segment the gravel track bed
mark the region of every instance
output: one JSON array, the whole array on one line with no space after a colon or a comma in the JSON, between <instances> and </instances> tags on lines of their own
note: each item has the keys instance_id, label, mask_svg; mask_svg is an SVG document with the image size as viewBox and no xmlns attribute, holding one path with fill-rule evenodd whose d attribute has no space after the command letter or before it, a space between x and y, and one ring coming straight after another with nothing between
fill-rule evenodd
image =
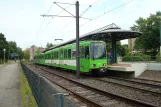
<instances>
[{"instance_id":1,"label":"gravel track bed","mask_svg":"<svg viewBox=\"0 0 161 107\"><path fill-rule=\"evenodd\" d=\"M155 86L146 84L140 83L133 81L128 81L128 79L126 80L127 79L113 78L108 77L104 78L96 78L96 80L101 80L107 82L105 81L110 82L111 82L123 85L133 87L140 89L142 89L154 92L161 94L161 86L157 86L159 87Z\"/></svg>"},{"instance_id":2,"label":"gravel track bed","mask_svg":"<svg viewBox=\"0 0 161 107\"><path fill-rule=\"evenodd\" d=\"M125 96L129 98L135 99L141 101L148 102L155 105L159 106L160 105L161 107L161 96L154 94L144 91L134 89L125 87L123 86L118 85L110 83L106 83L104 82L91 79L81 79L77 81L82 82L80 83L85 84L95 88L98 89L108 92L115 94L122 95L120 96Z\"/></svg>"},{"instance_id":3,"label":"gravel track bed","mask_svg":"<svg viewBox=\"0 0 161 107\"><path fill-rule=\"evenodd\" d=\"M80 95L81 96L85 97L85 98L98 103L99 104L100 104L104 107L136 107L136 106L129 104L126 103L119 100L117 100L113 98L110 96L106 96L94 91L90 90L86 88L80 87L79 85L72 83L71 82L59 77L57 77L53 74L54 75L50 75L52 74L45 71L40 70L42 69L35 68L32 66L29 67L35 70L34 71L38 72L39 73L45 77L52 79L54 81L64 87L72 92L74 92ZM62 75L67 77L69 75L67 75L63 73L64 74ZM61 71L60 75L62 73ZM59 73L58 71L57 73ZM71 75L70 76L71 78Z\"/></svg>"},{"instance_id":4,"label":"gravel track bed","mask_svg":"<svg viewBox=\"0 0 161 107\"><path fill-rule=\"evenodd\" d=\"M138 78L141 78L151 80L160 81L161 83L161 70L147 70L143 72Z\"/></svg>"}]
</instances>

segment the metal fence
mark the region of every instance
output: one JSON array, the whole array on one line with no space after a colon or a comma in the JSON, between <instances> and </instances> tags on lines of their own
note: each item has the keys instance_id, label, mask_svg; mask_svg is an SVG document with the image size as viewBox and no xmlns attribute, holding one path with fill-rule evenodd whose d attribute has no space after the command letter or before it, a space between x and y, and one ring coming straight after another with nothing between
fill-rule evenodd
<instances>
[{"instance_id":1,"label":"metal fence","mask_svg":"<svg viewBox=\"0 0 161 107\"><path fill-rule=\"evenodd\" d=\"M38 107L76 107L76 106L71 100L66 97L61 93L60 93L44 79L45 78L41 76L41 75L34 72L25 65L21 63L22 68L24 73L25 74L32 91L32 92L37 103Z\"/></svg>"}]
</instances>

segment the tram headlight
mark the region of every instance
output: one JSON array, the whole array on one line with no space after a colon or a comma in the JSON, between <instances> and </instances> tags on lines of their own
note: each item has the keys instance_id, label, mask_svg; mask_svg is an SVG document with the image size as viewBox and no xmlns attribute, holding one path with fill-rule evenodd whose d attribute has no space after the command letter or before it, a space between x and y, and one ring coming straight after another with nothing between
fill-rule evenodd
<instances>
[{"instance_id":1,"label":"tram headlight","mask_svg":"<svg viewBox=\"0 0 161 107\"><path fill-rule=\"evenodd\" d=\"M92 67L95 67L96 65L97 64L92 64Z\"/></svg>"},{"instance_id":2,"label":"tram headlight","mask_svg":"<svg viewBox=\"0 0 161 107\"><path fill-rule=\"evenodd\" d=\"M101 65L104 66L106 66L106 64Z\"/></svg>"}]
</instances>

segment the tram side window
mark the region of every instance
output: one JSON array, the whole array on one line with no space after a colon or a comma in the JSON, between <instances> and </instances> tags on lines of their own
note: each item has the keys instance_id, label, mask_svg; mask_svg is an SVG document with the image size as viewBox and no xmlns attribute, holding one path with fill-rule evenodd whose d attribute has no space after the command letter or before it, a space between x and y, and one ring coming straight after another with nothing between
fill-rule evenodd
<instances>
[{"instance_id":1,"label":"tram side window","mask_svg":"<svg viewBox=\"0 0 161 107\"><path fill-rule=\"evenodd\" d=\"M48 59L50 59L50 54L48 54Z\"/></svg>"},{"instance_id":2,"label":"tram side window","mask_svg":"<svg viewBox=\"0 0 161 107\"><path fill-rule=\"evenodd\" d=\"M54 52L55 59L57 59L57 52Z\"/></svg>"},{"instance_id":3,"label":"tram side window","mask_svg":"<svg viewBox=\"0 0 161 107\"><path fill-rule=\"evenodd\" d=\"M52 53L52 59L54 59L55 58L54 53L53 51Z\"/></svg>"},{"instance_id":4,"label":"tram side window","mask_svg":"<svg viewBox=\"0 0 161 107\"><path fill-rule=\"evenodd\" d=\"M67 56L67 50L64 50L64 57L66 60Z\"/></svg>"},{"instance_id":5,"label":"tram side window","mask_svg":"<svg viewBox=\"0 0 161 107\"><path fill-rule=\"evenodd\" d=\"M71 59L71 49L68 49L68 59Z\"/></svg>"},{"instance_id":6,"label":"tram side window","mask_svg":"<svg viewBox=\"0 0 161 107\"><path fill-rule=\"evenodd\" d=\"M49 59L49 54L47 54L47 59Z\"/></svg>"},{"instance_id":7,"label":"tram side window","mask_svg":"<svg viewBox=\"0 0 161 107\"><path fill-rule=\"evenodd\" d=\"M57 52L54 52L55 56L55 59L57 59Z\"/></svg>"},{"instance_id":8,"label":"tram side window","mask_svg":"<svg viewBox=\"0 0 161 107\"><path fill-rule=\"evenodd\" d=\"M63 50L61 50L60 53L60 59L63 59Z\"/></svg>"},{"instance_id":9,"label":"tram side window","mask_svg":"<svg viewBox=\"0 0 161 107\"><path fill-rule=\"evenodd\" d=\"M85 46L85 58L88 59L89 59L89 47L87 46Z\"/></svg>"},{"instance_id":10,"label":"tram side window","mask_svg":"<svg viewBox=\"0 0 161 107\"><path fill-rule=\"evenodd\" d=\"M74 49L76 48L72 49L72 58L76 58L76 49Z\"/></svg>"},{"instance_id":11,"label":"tram side window","mask_svg":"<svg viewBox=\"0 0 161 107\"><path fill-rule=\"evenodd\" d=\"M57 60L59 58L58 53L57 51L56 54Z\"/></svg>"},{"instance_id":12,"label":"tram side window","mask_svg":"<svg viewBox=\"0 0 161 107\"><path fill-rule=\"evenodd\" d=\"M57 57L58 59L59 57L59 52L56 53Z\"/></svg>"},{"instance_id":13,"label":"tram side window","mask_svg":"<svg viewBox=\"0 0 161 107\"><path fill-rule=\"evenodd\" d=\"M49 59L52 59L52 53L49 53Z\"/></svg>"},{"instance_id":14,"label":"tram side window","mask_svg":"<svg viewBox=\"0 0 161 107\"><path fill-rule=\"evenodd\" d=\"M84 47L81 47L80 50L80 57L83 58L84 58L84 52L85 54Z\"/></svg>"}]
</instances>

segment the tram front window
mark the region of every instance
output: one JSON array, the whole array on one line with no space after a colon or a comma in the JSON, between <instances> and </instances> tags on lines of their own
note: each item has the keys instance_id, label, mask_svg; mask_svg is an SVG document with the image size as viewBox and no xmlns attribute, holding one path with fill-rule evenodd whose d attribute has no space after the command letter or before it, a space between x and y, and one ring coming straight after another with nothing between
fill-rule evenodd
<instances>
[{"instance_id":1,"label":"tram front window","mask_svg":"<svg viewBox=\"0 0 161 107\"><path fill-rule=\"evenodd\" d=\"M94 59L106 59L106 47L105 43L101 42L92 42L91 45L91 58Z\"/></svg>"}]
</instances>

